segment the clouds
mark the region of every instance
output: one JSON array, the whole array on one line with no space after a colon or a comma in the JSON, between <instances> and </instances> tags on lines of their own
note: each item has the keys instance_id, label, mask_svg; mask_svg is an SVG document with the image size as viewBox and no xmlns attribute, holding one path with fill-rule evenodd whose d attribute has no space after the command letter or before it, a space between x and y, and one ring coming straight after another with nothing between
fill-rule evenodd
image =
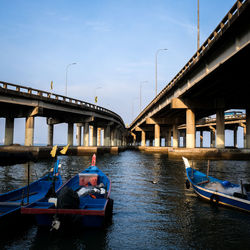
<instances>
[{"instance_id":1,"label":"clouds","mask_svg":"<svg viewBox=\"0 0 250 250\"><path fill-rule=\"evenodd\" d=\"M88 20L90 21L87 21L84 23L86 28L88 28L96 32L107 32L111 31L111 30L110 26L106 23L101 21L94 21Z\"/></svg>"}]
</instances>

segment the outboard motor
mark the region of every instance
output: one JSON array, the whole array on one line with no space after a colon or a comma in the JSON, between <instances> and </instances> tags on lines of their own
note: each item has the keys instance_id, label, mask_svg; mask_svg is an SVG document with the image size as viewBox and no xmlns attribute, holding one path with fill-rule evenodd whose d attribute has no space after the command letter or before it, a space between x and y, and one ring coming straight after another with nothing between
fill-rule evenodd
<instances>
[{"instance_id":1,"label":"outboard motor","mask_svg":"<svg viewBox=\"0 0 250 250\"><path fill-rule=\"evenodd\" d=\"M78 194L70 188L66 186L59 192L57 200L57 209L79 209L80 202ZM60 214L55 217L53 222L52 223L52 228L56 229L57 231L61 226L65 230L69 229L70 230L72 229L71 225L77 225L80 218L80 216L79 215L65 214L67 215L61 214Z\"/></svg>"}]
</instances>

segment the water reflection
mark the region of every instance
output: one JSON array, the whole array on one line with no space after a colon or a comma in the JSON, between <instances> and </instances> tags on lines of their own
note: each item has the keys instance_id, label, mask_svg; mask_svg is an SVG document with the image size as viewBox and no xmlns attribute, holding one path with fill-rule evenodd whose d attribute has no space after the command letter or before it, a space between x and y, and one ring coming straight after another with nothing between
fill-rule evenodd
<instances>
[{"instance_id":1,"label":"water reflection","mask_svg":"<svg viewBox=\"0 0 250 250\"><path fill-rule=\"evenodd\" d=\"M105 154L97 156L97 166L111 178L112 188L111 196L114 200L114 206L112 222L109 226L102 230L86 230L77 233L65 235L52 234L49 232L38 230L36 226L32 226L22 240L13 238L12 243L5 242L9 249L19 248L42 249L169 249L213 249L240 248L245 249L250 246L250 216L245 213L221 207L217 208L197 198L192 189L186 190L185 185L186 174L184 165L181 160L171 160L164 154L152 154L128 151L115 155ZM250 182L250 161L210 161L210 175L237 183L243 178ZM91 160L90 156L59 156L62 166L61 172L64 182L88 166ZM1 189L5 186L10 188L25 184L25 172L26 166L22 165L13 166L0 168ZM53 162L48 160L32 164L32 170L37 172L38 177L50 168ZM192 166L206 173L207 161L191 161Z\"/></svg>"}]
</instances>

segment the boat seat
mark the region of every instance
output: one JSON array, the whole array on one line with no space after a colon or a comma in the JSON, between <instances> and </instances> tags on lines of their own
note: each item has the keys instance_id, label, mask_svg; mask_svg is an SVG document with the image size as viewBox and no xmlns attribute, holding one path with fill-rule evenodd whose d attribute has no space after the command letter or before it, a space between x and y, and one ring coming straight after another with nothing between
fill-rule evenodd
<instances>
[{"instance_id":1,"label":"boat seat","mask_svg":"<svg viewBox=\"0 0 250 250\"><path fill-rule=\"evenodd\" d=\"M1 207L2 205L11 206L20 206L21 204L21 202L0 202Z\"/></svg>"},{"instance_id":2,"label":"boat seat","mask_svg":"<svg viewBox=\"0 0 250 250\"><path fill-rule=\"evenodd\" d=\"M196 184L199 185L205 184L210 182L210 180L209 179L202 181Z\"/></svg>"}]
</instances>

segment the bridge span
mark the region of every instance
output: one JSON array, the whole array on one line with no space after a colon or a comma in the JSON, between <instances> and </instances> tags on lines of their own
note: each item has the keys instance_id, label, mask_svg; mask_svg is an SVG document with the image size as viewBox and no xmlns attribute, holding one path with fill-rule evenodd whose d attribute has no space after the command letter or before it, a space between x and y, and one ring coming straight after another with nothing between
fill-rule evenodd
<instances>
[{"instance_id":1,"label":"bridge span","mask_svg":"<svg viewBox=\"0 0 250 250\"><path fill-rule=\"evenodd\" d=\"M53 145L54 124L67 123L68 125L68 136L67 141L70 146L73 146L74 123L77 123L77 146L104 146L108 147L117 146L122 146L126 145L126 139L127 135L125 126L121 117L112 111L96 105L79 100L56 94L32 88L4 82L0 81L0 117L6 118L5 129L4 145L13 145L14 127L14 118L25 118L25 146L33 146L34 142L34 129L35 117L47 117L48 133L48 147ZM84 136L82 141L82 131L84 131L83 136ZM42 133L46 133L46 131L39 131ZM103 135L103 139L101 141L101 135Z\"/></svg>"},{"instance_id":2,"label":"bridge span","mask_svg":"<svg viewBox=\"0 0 250 250\"><path fill-rule=\"evenodd\" d=\"M172 145L167 145L175 148L179 148L178 128L182 127L185 132L185 147L193 150L196 146L196 138L197 122L202 119L215 114L216 118L214 126L216 136L215 143L217 149L221 149L225 148L225 120L224 111L232 109L241 109L245 110L245 148L250 148L250 101L248 89L249 79L250 37L250 24L249 20L250 12L250 0L238 0L199 49L180 71L134 120L130 125L129 129L135 140L139 138L141 146L145 147L146 139L150 139L150 134L148 131L153 131L154 135L153 138L155 148L160 146L161 137L167 137L166 133L172 135Z\"/></svg>"}]
</instances>

